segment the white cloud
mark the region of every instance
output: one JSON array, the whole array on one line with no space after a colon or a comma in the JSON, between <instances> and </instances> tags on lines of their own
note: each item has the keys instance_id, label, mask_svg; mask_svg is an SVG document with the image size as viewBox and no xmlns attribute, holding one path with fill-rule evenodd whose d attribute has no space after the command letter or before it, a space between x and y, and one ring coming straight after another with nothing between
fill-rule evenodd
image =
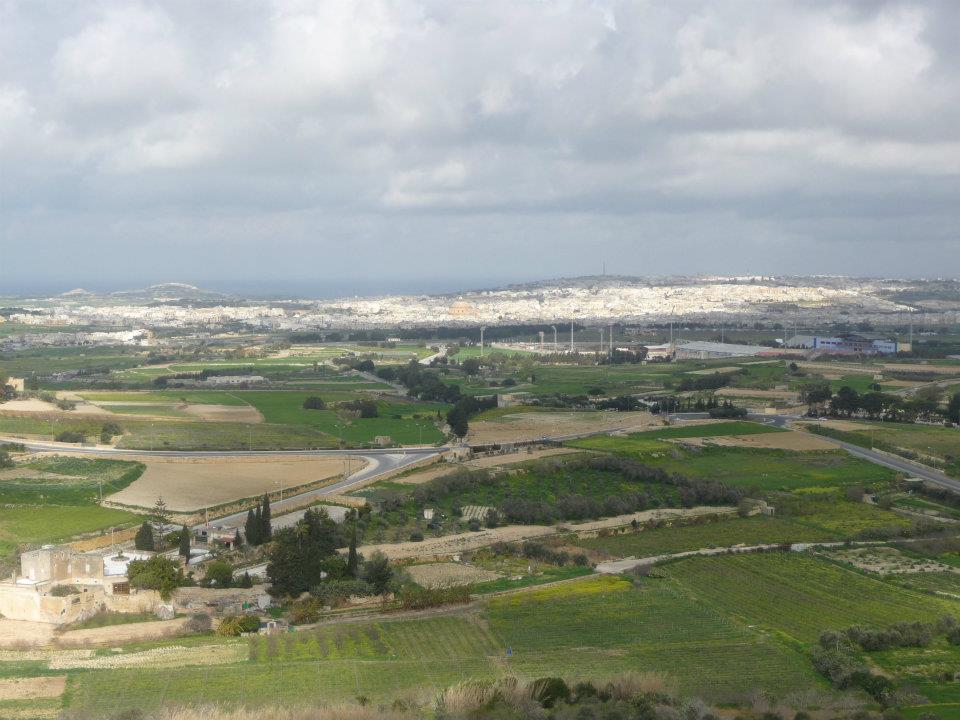
<instances>
[{"instance_id":1,"label":"white cloud","mask_svg":"<svg viewBox=\"0 0 960 720\"><path fill-rule=\"evenodd\" d=\"M742 257L753 258L758 245L817 231L816 240L849 237L859 222L876 234L871 211L891 212L888 195L894 186L905 218L934 207L918 226L938 242L960 224L960 63L950 39L960 31L960 12L948 4L879 3L729 2L647 3L613 0L584 3L293 0L253 3L93 2L59 13L25 0L0 7L0 193L0 241L15 241L25 226L24 207L50 218L50 244L83 206L87 221L95 207L113 224L121 215L139 228L195 227L196 241L221 248L255 230L268 237L317 215L372 242L392 243L398 214L467 227L481 234L492 213L511 218L525 240L555 251L558 243L571 245L555 257L590 256L579 244L587 222L555 226L544 219L575 212L581 218L616 218L669 235L669 217L681 228L709 229L718 207L743 221ZM326 240L303 229L322 256ZM197 218L216 217L216 232ZM349 254L349 243L337 242L334 251Z\"/></svg>"}]
</instances>

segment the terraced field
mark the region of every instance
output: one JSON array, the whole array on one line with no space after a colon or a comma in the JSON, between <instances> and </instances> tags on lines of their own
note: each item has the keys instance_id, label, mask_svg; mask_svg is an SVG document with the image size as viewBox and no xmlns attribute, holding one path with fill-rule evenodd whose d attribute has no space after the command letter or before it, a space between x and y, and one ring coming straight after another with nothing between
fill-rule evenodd
<instances>
[{"instance_id":1,"label":"terraced field","mask_svg":"<svg viewBox=\"0 0 960 720\"><path fill-rule=\"evenodd\" d=\"M512 596L497 597L479 611L431 618L343 624L275 637L250 639L250 659L247 663L209 664L189 668L152 668L148 674L138 670L86 671L71 674L69 690L70 706L111 713L132 707L148 709L167 701L190 703L215 700L258 705L284 701L333 703L365 695L375 702L436 690L459 681L489 678L507 673L526 679L548 675L607 678L626 670L663 671L677 680L682 690L715 699L741 698L755 687L778 694L819 684L804 658L745 629L710 608L688 600L667 581L658 581L639 589L621 578L590 578ZM752 678L748 688L743 687L744 672Z\"/></svg>"},{"instance_id":2,"label":"terraced field","mask_svg":"<svg viewBox=\"0 0 960 720\"><path fill-rule=\"evenodd\" d=\"M960 612L960 602L902 589L822 560L795 553L768 553L770 554L690 559L668 566L664 571L688 594L745 624L761 626L792 640L813 644L823 630L843 628L856 624L887 626L902 620L934 621L945 614Z\"/></svg>"},{"instance_id":3,"label":"terraced field","mask_svg":"<svg viewBox=\"0 0 960 720\"><path fill-rule=\"evenodd\" d=\"M586 549L600 551L616 559L630 556L643 557L714 547L727 547L742 544L750 545L757 544L828 541L840 539L840 535L825 529L796 523L791 520L773 517L753 517L728 519L707 523L645 530L601 537L587 538L576 541L576 545Z\"/></svg>"}]
</instances>

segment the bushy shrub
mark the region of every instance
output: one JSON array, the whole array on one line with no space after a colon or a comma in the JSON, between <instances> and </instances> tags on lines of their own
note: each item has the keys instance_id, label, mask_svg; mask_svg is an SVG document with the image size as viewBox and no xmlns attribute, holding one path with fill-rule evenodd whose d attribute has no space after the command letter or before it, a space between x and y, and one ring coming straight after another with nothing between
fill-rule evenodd
<instances>
[{"instance_id":1,"label":"bushy shrub","mask_svg":"<svg viewBox=\"0 0 960 720\"><path fill-rule=\"evenodd\" d=\"M209 615L202 613L197 613L192 615L186 624L186 629L192 633L204 633L209 632L212 626L212 621Z\"/></svg>"},{"instance_id":2,"label":"bushy shrub","mask_svg":"<svg viewBox=\"0 0 960 720\"><path fill-rule=\"evenodd\" d=\"M238 636L244 633L256 632L259 628L260 620L256 615L248 615L230 616L224 617L217 629L217 634L223 636Z\"/></svg>"},{"instance_id":3,"label":"bushy shrub","mask_svg":"<svg viewBox=\"0 0 960 720\"><path fill-rule=\"evenodd\" d=\"M410 585L402 587L398 595L399 604L403 609L418 610L452 604L464 604L470 602L470 587L466 585L454 586L442 588L423 588Z\"/></svg>"},{"instance_id":4,"label":"bushy shrub","mask_svg":"<svg viewBox=\"0 0 960 720\"><path fill-rule=\"evenodd\" d=\"M78 431L64 430L57 434L54 439L59 442L72 443L80 443L84 442L86 437L84 433Z\"/></svg>"}]
</instances>

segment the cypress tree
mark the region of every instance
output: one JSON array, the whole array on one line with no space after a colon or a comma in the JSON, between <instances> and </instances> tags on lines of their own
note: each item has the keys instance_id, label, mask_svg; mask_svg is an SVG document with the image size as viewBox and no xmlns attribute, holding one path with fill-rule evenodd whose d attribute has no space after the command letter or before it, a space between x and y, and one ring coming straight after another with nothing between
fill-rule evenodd
<instances>
[{"instance_id":1,"label":"cypress tree","mask_svg":"<svg viewBox=\"0 0 960 720\"><path fill-rule=\"evenodd\" d=\"M249 508L245 524L246 543L252 546L256 546L260 544L260 529L259 520L256 515L254 509Z\"/></svg>"},{"instance_id":2,"label":"cypress tree","mask_svg":"<svg viewBox=\"0 0 960 720\"><path fill-rule=\"evenodd\" d=\"M184 558L185 563L189 563L190 555L190 531L185 525L181 527L179 550L179 555Z\"/></svg>"},{"instance_id":3,"label":"cypress tree","mask_svg":"<svg viewBox=\"0 0 960 720\"><path fill-rule=\"evenodd\" d=\"M260 540L261 543L267 542L272 538L271 515L271 510L268 496L265 492L262 502L262 507L260 515L260 531L261 529Z\"/></svg>"},{"instance_id":4,"label":"cypress tree","mask_svg":"<svg viewBox=\"0 0 960 720\"><path fill-rule=\"evenodd\" d=\"M146 520L140 527L135 536L135 548L139 550L146 550L150 551L154 550L153 530L151 524Z\"/></svg>"},{"instance_id":5,"label":"cypress tree","mask_svg":"<svg viewBox=\"0 0 960 720\"><path fill-rule=\"evenodd\" d=\"M353 579L357 577L358 564L357 543L357 524L355 519L352 525L352 533L349 547L348 558L346 568L346 574Z\"/></svg>"}]
</instances>

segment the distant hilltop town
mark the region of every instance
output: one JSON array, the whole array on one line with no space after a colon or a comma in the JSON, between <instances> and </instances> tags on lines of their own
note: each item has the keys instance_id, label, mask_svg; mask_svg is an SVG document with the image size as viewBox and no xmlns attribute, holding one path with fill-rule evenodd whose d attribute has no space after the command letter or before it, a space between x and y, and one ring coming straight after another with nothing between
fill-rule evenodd
<instances>
[{"instance_id":1,"label":"distant hilltop town","mask_svg":"<svg viewBox=\"0 0 960 720\"><path fill-rule=\"evenodd\" d=\"M779 323L788 328L795 323L867 322L878 325L906 324L914 314L926 324L960 322L960 283L956 280L905 280L822 277L706 277L642 278L602 276L555 280L447 295L407 295L341 299L329 301L306 299L244 300L174 282L141 290L100 295L77 289L52 298L18 299L15 307L0 308L0 317L9 322L49 327L94 328L105 334L77 333L76 344L96 344L103 341L143 344L151 329L182 328L302 331L344 328L412 327L611 322L636 323L679 321L722 321ZM26 333L9 333L4 342L9 348L64 341L63 337ZM117 330L124 329L130 337L116 338Z\"/></svg>"}]
</instances>

